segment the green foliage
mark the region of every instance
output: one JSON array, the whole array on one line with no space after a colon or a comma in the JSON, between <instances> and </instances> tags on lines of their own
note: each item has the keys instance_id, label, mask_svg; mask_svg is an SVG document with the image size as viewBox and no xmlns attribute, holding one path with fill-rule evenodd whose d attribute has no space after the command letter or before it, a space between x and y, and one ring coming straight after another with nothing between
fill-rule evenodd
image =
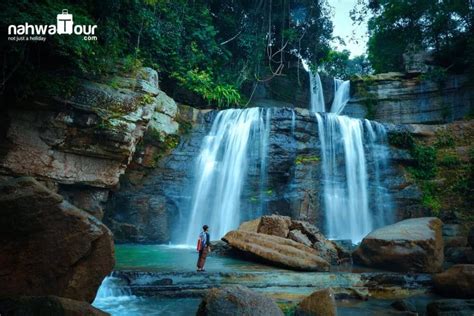
<instances>
[{"instance_id":1,"label":"green foliage","mask_svg":"<svg viewBox=\"0 0 474 316\"><path fill-rule=\"evenodd\" d=\"M431 179L435 177L437 169L436 162L437 152L436 147L419 144L415 144L411 150L411 154L415 161L415 167L410 169L415 178L422 179Z\"/></svg>"},{"instance_id":2,"label":"green foliage","mask_svg":"<svg viewBox=\"0 0 474 316\"><path fill-rule=\"evenodd\" d=\"M148 94L144 94L142 97L141 102L142 105L152 104L155 100L155 97L152 95Z\"/></svg>"},{"instance_id":3,"label":"green foliage","mask_svg":"<svg viewBox=\"0 0 474 316\"><path fill-rule=\"evenodd\" d=\"M175 119L176 121L179 125L179 133L182 134L186 134L190 133L193 127L191 123L179 117Z\"/></svg>"},{"instance_id":4,"label":"green foliage","mask_svg":"<svg viewBox=\"0 0 474 316\"><path fill-rule=\"evenodd\" d=\"M402 132L404 133L390 133L388 136L388 141L390 145L400 148L405 149L409 149L413 148L415 141L411 133L407 132Z\"/></svg>"},{"instance_id":5,"label":"green foliage","mask_svg":"<svg viewBox=\"0 0 474 316\"><path fill-rule=\"evenodd\" d=\"M370 91L370 87L372 80L368 77L363 77L356 87L357 91L356 93L361 97L361 102L365 107L367 111L366 114L366 118L370 120L375 119L376 113L376 109L378 104L378 100L377 95Z\"/></svg>"},{"instance_id":6,"label":"green foliage","mask_svg":"<svg viewBox=\"0 0 474 316\"><path fill-rule=\"evenodd\" d=\"M350 56L350 52L347 50L339 51L331 50L325 58L321 61L322 65L321 70L329 76L338 78L343 79L347 79L352 76L358 75L360 76L367 75L372 73L372 68L369 61L365 55L358 56L351 59Z\"/></svg>"},{"instance_id":7,"label":"green foliage","mask_svg":"<svg viewBox=\"0 0 474 316\"><path fill-rule=\"evenodd\" d=\"M440 130L436 132L436 141L434 145L437 148L450 148L454 147L455 143L454 137L453 137L452 133L447 130Z\"/></svg>"},{"instance_id":8,"label":"green foliage","mask_svg":"<svg viewBox=\"0 0 474 316\"><path fill-rule=\"evenodd\" d=\"M316 163L320 161L320 158L316 156L315 156L300 155L296 157L295 162L297 165L301 164Z\"/></svg>"},{"instance_id":9,"label":"green foliage","mask_svg":"<svg viewBox=\"0 0 474 316\"><path fill-rule=\"evenodd\" d=\"M441 157L439 157L439 165L446 167L451 167L460 165L461 162L457 156L457 155L448 152L441 155Z\"/></svg>"},{"instance_id":10,"label":"green foliage","mask_svg":"<svg viewBox=\"0 0 474 316\"><path fill-rule=\"evenodd\" d=\"M291 316L295 315L297 304L295 303L284 303L278 302L278 305L279 307L282 311L285 316Z\"/></svg>"},{"instance_id":11,"label":"green foliage","mask_svg":"<svg viewBox=\"0 0 474 316\"><path fill-rule=\"evenodd\" d=\"M422 186L422 191L423 195L422 198L422 205L430 209L432 213L433 216L440 216L441 204L439 197L437 196L435 187L430 183L429 182L425 182Z\"/></svg>"},{"instance_id":12,"label":"green foliage","mask_svg":"<svg viewBox=\"0 0 474 316\"><path fill-rule=\"evenodd\" d=\"M217 107L238 106L246 99L242 92L245 88L259 80L269 80L276 76L285 75L288 63L297 61L299 55L316 65L328 52L332 29L327 3L309 0L293 1L288 0L236 1L197 0L108 0L98 1L44 0L40 1L26 0L17 1L5 0L0 3L0 24L5 30L9 24L54 24L58 13L64 8L68 8L76 24L97 24L97 41L86 41L80 36L48 36L46 43L11 42L3 41L0 48L5 84L0 87L1 91L16 99L38 93L37 83L45 79L48 73L55 77L70 76L80 78L94 79L121 72L134 74L141 66L153 67L160 72L161 87L179 101L193 100L197 103L202 99ZM63 93L55 87L54 93Z\"/></svg>"},{"instance_id":13,"label":"green foliage","mask_svg":"<svg viewBox=\"0 0 474 316\"><path fill-rule=\"evenodd\" d=\"M427 80L435 82L441 88L443 87L447 78L447 70L443 68L438 66L435 66L431 68L430 67L429 71L422 75L421 78L423 80Z\"/></svg>"},{"instance_id":14,"label":"green foliage","mask_svg":"<svg viewBox=\"0 0 474 316\"><path fill-rule=\"evenodd\" d=\"M238 90L231 85L225 84L216 84L213 80L210 71L200 71L197 69L189 71L183 76L176 72L171 75L174 77L188 89L202 96L210 104L214 103L219 107L237 106L241 101L241 96Z\"/></svg>"},{"instance_id":15,"label":"green foliage","mask_svg":"<svg viewBox=\"0 0 474 316\"><path fill-rule=\"evenodd\" d=\"M460 195L465 197L467 204L471 206L474 201L474 148L472 145L469 152L469 162L463 173L459 176L454 186L453 191Z\"/></svg>"},{"instance_id":16,"label":"green foliage","mask_svg":"<svg viewBox=\"0 0 474 316\"><path fill-rule=\"evenodd\" d=\"M354 21L360 21L369 16L368 28L370 37L368 44L369 59L376 72L403 71L403 53L414 47L424 50L433 50L436 64L445 68L449 67L453 70L464 71L467 67L472 67L472 53L467 48L472 46L473 22L474 16L470 7L470 1L450 1L446 0L438 1L386 0L359 0L358 5L352 13Z\"/></svg>"}]
</instances>

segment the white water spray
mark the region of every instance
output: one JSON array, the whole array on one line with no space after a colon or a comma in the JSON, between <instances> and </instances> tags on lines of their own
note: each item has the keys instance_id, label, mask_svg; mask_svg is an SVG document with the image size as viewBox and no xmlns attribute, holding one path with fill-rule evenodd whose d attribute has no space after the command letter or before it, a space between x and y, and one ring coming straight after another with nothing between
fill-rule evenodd
<instances>
[{"instance_id":1,"label":"white water spray","mask_svg":"<svg viewBox=\"0 0 474 316\"><path fill-rule=\"evenodd\" d=\"M212 239L218 239L231 230L236 228L240 222L240 199L248 168L248 153L251 142L252 135L257 134L260 145L258 149L261 160L261 167L260 180L266 182L266 165L270 118L270 112L260 108L251 108L247 109L234 109L219 111L213 123L211 130L204 140L197 160L196 171L196 182L193 196L190 221L186 237L186 244L195 244L202 224L210 225Z\"/></svg>"},{"instance_id":2,"label":"white water spray","mask_svg":"<svg viewBox=\"0 0 474 316\"><path fill-rule=\"evenodd\" d=\"M331 108L331 113L340 114L343 110L350 98L350 81L348 80L344 81L339 79L334 78L334 97Z\"/></svg>"},{"instance_id":3,"label":"white water spray","mask_svg":"<svg viewBox=\"0 0 474 316\"><path fill-rule=\"evenodd\" d=\"M310 72L311 97L310 110L315 113L318 123L318 128L321 145L323 182L323 196L327 233L328 237L334 239L350 239L354 243L358 242L373 229L384 225L390 222L391 202L388 190L381 185L380 172L386 167L388 159L388 148L386 144L386 132L381 124L350 118L346 116L340 116L350 98L350 82L334 78L334 97L329 114L323 115L316 112L326 112L324 104L315 106L314 102L322 92ZM366 159L369 155L371 160L370 170ZM374 175L369 184L369 171ZM366 146L369 152L364 152Z\"/></svg>"},{"instance_id":4,"label":"white water spray","mask_svg":"<svg viewBox=\"0 0 474 316\"><path fill-rule=\"evenodd\" d=\"M314 72L309 71L310 87L311 91L310 96L310 111L313 112L325 112L325 103L322 85L320 77L318 73L319 72L312 73Z\"/></svg>"}]
</instances>

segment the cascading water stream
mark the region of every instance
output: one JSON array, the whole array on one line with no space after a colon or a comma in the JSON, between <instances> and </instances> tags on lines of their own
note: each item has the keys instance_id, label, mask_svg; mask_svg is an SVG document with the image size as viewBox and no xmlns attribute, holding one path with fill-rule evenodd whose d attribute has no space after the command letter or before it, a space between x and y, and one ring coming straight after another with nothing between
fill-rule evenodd
<instances>
[{"instance_id":1,"label":"cascading water stream","mask_svg":"<svg viewBox=\"0 0 474 316\"><path fill-rule=\"evenodd\" d=\"M361 240L373 227L368 206L367 174L365 156L363 148L363 130L362 121L332 114L323 115L316 113L321 144L323 168L323 184L326 221L329 238L348 239L355 241ZM340 157L344 157L344 166L340 165Z\"/></svg>"},{"instance_id":2,"label":"cascading water stream","mask_svg":"<svg viewBox=\"0 0 474 316\"><path fill-rule=\"evenodd\" d=\"M311 87L310 100L310 111L313 112L325 112L325 103L322 85L320 77L317 71L314 73L310 71L309 70L310 89Z\"/></svg>"},{"instance_id":3,"label":"cascading water stream","mask_svg":"<svg viewBox=\"0 0 474 316\"><path fill-rule=\"evenodd\" d=\"M315 92L320 93L314 81L310 80L311 88L311 99L310 110L315 113L318 123L318 129L321 145L323 182L323 199L327 233L328 237L334 239L350 239L354 243L358 242L373 229L391 223L391 199L388 191L381 183L380 173L388 164L388 148L386 144L386 132L383 125L365 120L361 120L339 115L343 110L350 98L350 82L334 78L334 97L331 107L331 113L321 114L316 112L325 112L325 104L314 107L313 100L318 98ZM310 72L310 79L314 76ZM366 159L370 157L370 164Z\"/></svg>"},{"instance_id":4,"label":"cascading water stream","mask_svg":"<svg viewBox=\"0 0 474 316\"><path fill-rule=\"evenodd\" d=\"M102 282L101 286L100 286L95 299L92 305L100 309L106 310L113 315L121 316L122 315L130 315L130 310L125 306L135 305L139 304L139 297L132 295L131 291L129 287L119 283L124 282L118 278L111 276L107 276Z\"/></svg>"},{"instance_id":5,"label":"cascading water stream","mask_svg":"<svg viewBox=\"0 0 474 316\"><path fill-rule=\"evenodd\" d=\"M240 222L240 200L249 164L248 159L250 150L255 149L260 162L260 191L264 188L266 181L266 166L269 129L271 114L270 110L259 108L251 108L247 109L233 109L221 111L217 114L212 126L211 130L204 140L197 160L196 171L196 177L189 224L186 237L186 244L193 245L203 224L210 225L212 238L217 239L232 229L236 228ZM260 202L260 211L266 207Z\"/></svg>"},{"instance_id":6,"label":"cascading water stream","mask_svg":"<svg viewBox=\"0 0 474 316\"><path fill-rule=\"evenodd\" d=\"M336 78L334 80L335 93L334 91L334 97L331 108L331 113L340 114L343 110L350 98L350 81L348 80L344 81Z\"/></svg>"}]
</instances>

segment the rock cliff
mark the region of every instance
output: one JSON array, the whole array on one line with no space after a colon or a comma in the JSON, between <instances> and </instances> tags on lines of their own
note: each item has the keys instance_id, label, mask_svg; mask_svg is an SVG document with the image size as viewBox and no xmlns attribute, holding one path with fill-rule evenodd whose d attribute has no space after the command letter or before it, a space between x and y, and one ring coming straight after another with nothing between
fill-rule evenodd
<instances>
[{"instance_id":1,"label":"rock cliff","mask_svg":"<svg viewBox=\"0 0 474 316\"><path fill-rule=\"evenodd\" d=\"M474 107L474 83L465 75L448 75L441 80L428 79L421 76L411 77L401 73L387 73L351 80L351 98L343 112L343 114L355 117L372 119L381 122L388 122L400 124L415 123L429 124L447 122L461 119L472 114Z\"/></svg>"},{"instance_id":2,"label":"rock cliff","mask_svg":"<svg viewBox=\"0 0 474 316\"><path fill-rule=\"evenodd\" d=\"M173 120L176 113L166 102L169 98L159 89L157 72L149 68L142 68L135 74L117 76L98 82L82 81L70 96L49 97L26 102L22 104L6 105L2 130L4 136L0 140L0 175L7 177L28 175L46 183L49 187L63 195L72 203L101 219L103 214L103 208L110 190L118 187L119 178L131 161L137 145L148 127L155 134L164 136L177 131L177 123Z\"/></svg>"},{"instance_id":3,"label":"rock cliff","mask_svg":"<svg viewBox=\"0 0 474 316\"><path fill-rule=\"evenodd\" d=\"M119 179L131 162L144 135L153 139L158 155L166 152L165 146L170 135L178 134L179 125L175 118L177 114L176 104L159 89L157 72L149 68L143 68L132 74L115 75L98 81L80 81L69 94L60 96L38 96L33 100L3 105L0 145L0 227L2 242L0 249L0 273L3 285L0 297L16 297L21 295L40 296L53 295L91 303L103 278L112 271L114 264L113 235L102 222L103 210L111 190L118 190Z\"/></svg>"},{"instance_id":4,"label":"rock cliff","mask_svg":"<svg viewBox=\"0 0 474 316\"><path fill-rule=\"evenodd\" d=\"M121 179L121 190L113 193L109 200L104 221L114 232L117 242L165 243L178 240L186 233L192 196L195 177L194 162L199 153L203 139L211 127L216 111L199 111L180 106L179 116L188 121L192 121L192 130L181 136L181 140L169 154L158 160L154 167L137 169L133 163ZM265 214L278 214L309 221L324 230L324 217L321 211L322 197L321 151L316 118L305 109L271 108L271 129L268 143L267 186L263 194L259 194L260 165L249 166L247 176L241 199L241 219L245 221L264 214L258 214L257 210L262 204L266 206ZM405 174L401 166L411 160L410 155L404 150L392 150L391 155L391 164L380 176L383 185L392 192L397 220L413 216L425 215L420 203L421 196L419 190ZM406 130L393 125L392 134ZM374 164L374 158L367 156L368 164Z\"/></svg>"}]
</instances>

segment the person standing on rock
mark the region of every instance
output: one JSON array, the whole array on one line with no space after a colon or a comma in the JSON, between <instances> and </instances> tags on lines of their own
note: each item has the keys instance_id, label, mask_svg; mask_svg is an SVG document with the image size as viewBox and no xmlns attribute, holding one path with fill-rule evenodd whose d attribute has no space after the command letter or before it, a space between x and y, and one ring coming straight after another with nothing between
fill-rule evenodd
<instances>
[{"instance_id":1,"label":"person standing on rock","mask_svg":"<svg viewBox=\"0 0 474 316\"><path fill-rule=\"evenodd\" d=\"M205 263L207 255L211 250L210 245L210 237L208 231L208 227L209 226L205 225L203 227L203 231L200 233L197 245L197 250L199 253L199 255L197 263L197 272L200 272L205 271L204 268Z\"/></svg>"}]
</instances>

